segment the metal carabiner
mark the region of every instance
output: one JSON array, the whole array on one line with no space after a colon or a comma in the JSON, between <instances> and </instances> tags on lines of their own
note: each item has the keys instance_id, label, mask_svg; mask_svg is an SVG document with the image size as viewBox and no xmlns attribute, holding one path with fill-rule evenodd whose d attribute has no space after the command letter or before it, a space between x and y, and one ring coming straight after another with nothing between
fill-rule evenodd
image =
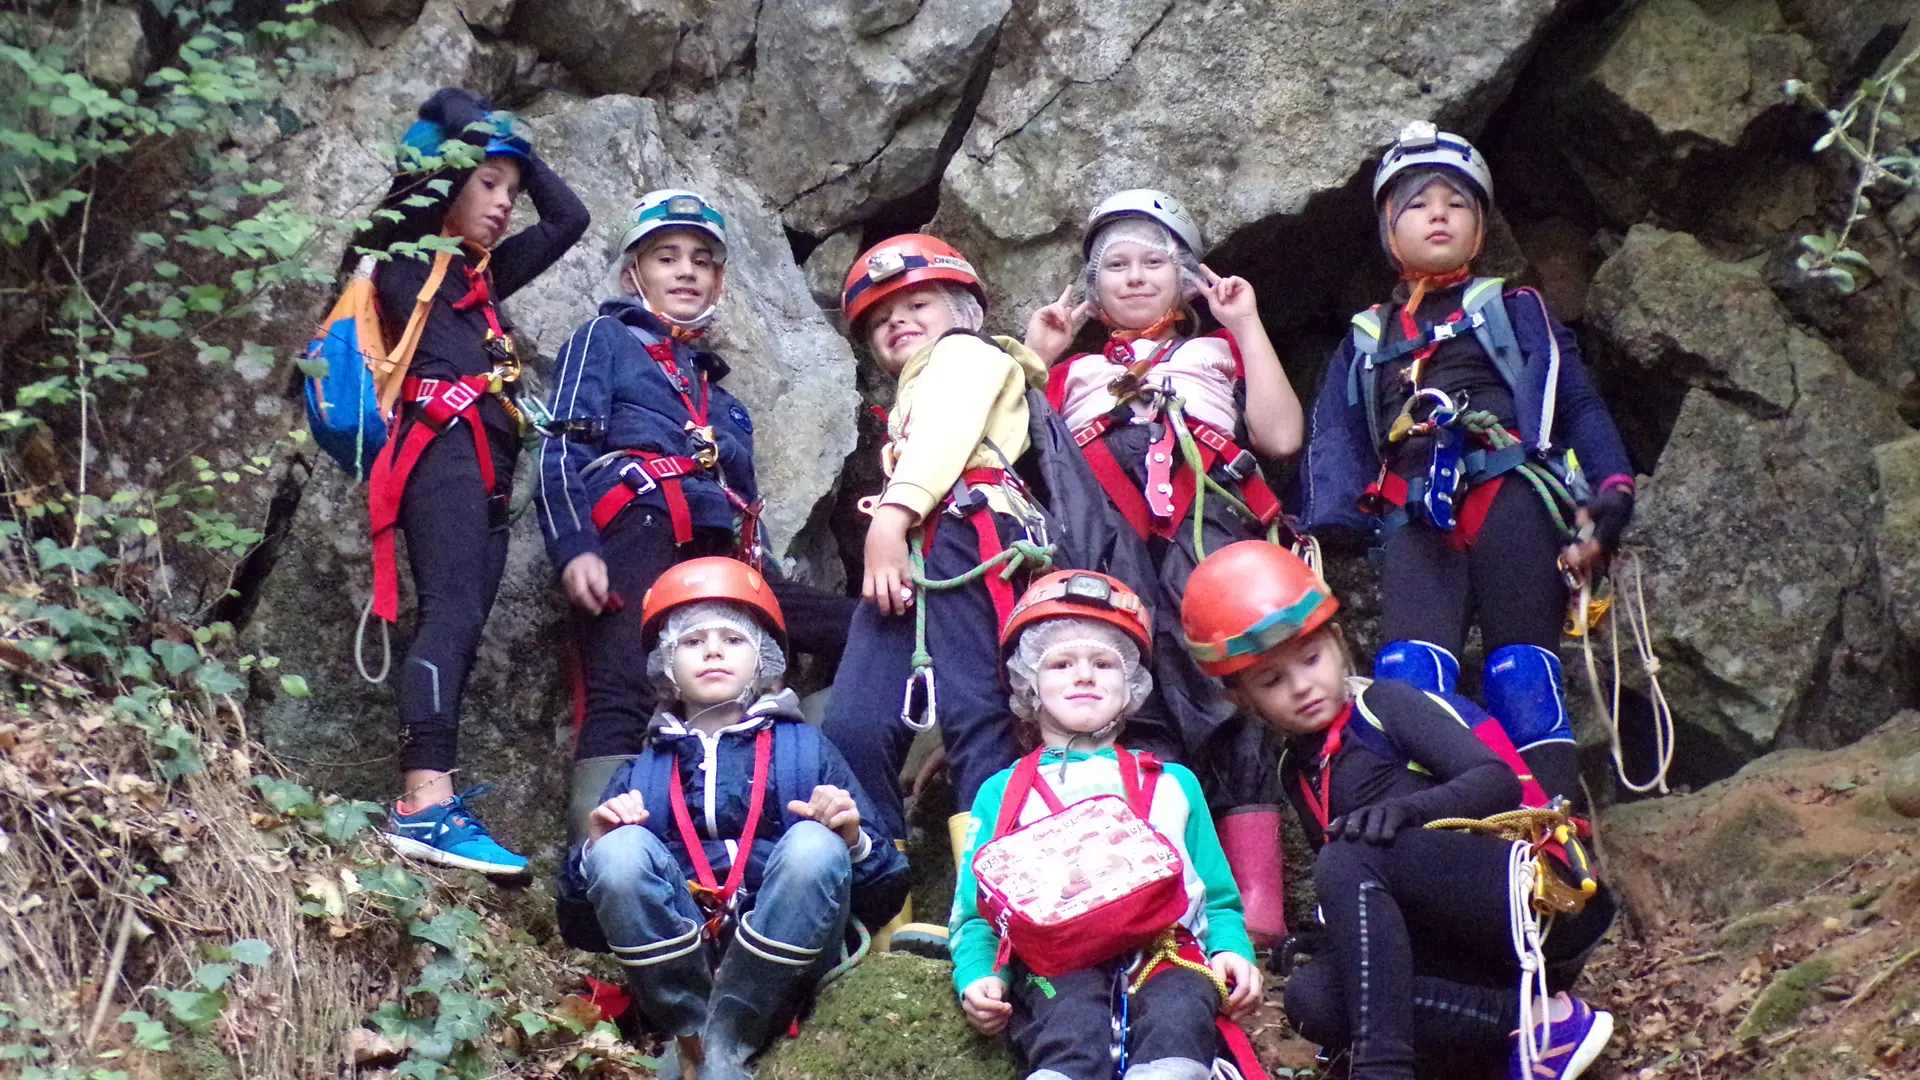
<instances>
[{"instance_id":1,"label":"metal carabiner","mask_svg":"<svg viewBox=\"0 0 1920 1080\"><path fill-rule=\"evenodd\" d=\"M900 717L904 725L915 732L925 731L935 726L937 719L937 697L932 666L915 668L910 674L905 686ZM922 720L913 718L912 707L916 682L924 685L926 705Z\"/></svg>"},{"instance_id":2,"label":"metal carabiner","mask_svg":"<svg viewBox=\"0 0 1920 1080\"><path fill-rule=\"evenodd\" d=\"M1458 408L1450 396L1437 388L1421 388L1411 395L1390 427L1388 437L1389 443L1398 443L1410 437L1426 435L1453 422L1458 415ZM1416 411L1423 400L1432 403L1424 419L1415 420Z\"/></svg>"}]
</instances>

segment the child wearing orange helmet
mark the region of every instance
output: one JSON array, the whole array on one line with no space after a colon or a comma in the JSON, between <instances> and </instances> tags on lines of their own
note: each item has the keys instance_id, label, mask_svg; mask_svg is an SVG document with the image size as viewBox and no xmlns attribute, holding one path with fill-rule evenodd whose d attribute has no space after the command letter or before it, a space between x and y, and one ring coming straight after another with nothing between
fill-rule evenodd
<instances>
[{"instance_id":1,"label":"child wearing orange helmet","mask_svg":"<svg viewBox=\"0 0 1920 1080\"><path fill-rule=\"evenodd\" d=\"M588 819L586 840L571 850L559 887L562 933L577 947L612 953L628 971L628 986L645 1022L675 1039L680 1075L688 1080L745 1080L748 1060L789 1025L821 977L841 960L850 916L876 926L900 906L908 886L906 860L872 824L862 787L838 752L804 721L794 694L778 687L785 670L786 623L768 581L746 564L728 557L702 557L678 563L662 573L641 602L646 662L665 708L653 718L647 747L615 773Z\"/></svg>"},{"instance_id":2,"label":"child wearing orange helmet","mask_svg":"<svg viewBox=\"0 0 1920 1080\"><path fill-rule=\"evenodd\" d=\"M1022 573L1005 578L998 567L963 586L920 595L910 550L919 550L924 580L952 579L969 573L1019 540L1039 538L1040 512L1011 468L1029 445L1026 392L1045 378L1040 360L1016 340L983 336L985 293L973 268L959 252L935 237L910 233L885 240L856 260L846 278L842 302L850 333L898 383L881 458L887 486L866 507L870 513L862 592L822 728L847 757L871 795L882 829L901 837L907 828L898 778L918 726L937 719L959 805L966 806L984 781L1019 756L995 658L998 631L1025 581ZM916 664L916 605L924 605L924 644L932 669ZM955 845L963 814L949 822Z\"/></svg>"},{"instance_id":3,"label":"child wearing orange helmet","mask_svg":"<svg viewBox=\"0 0 1920 1080\"><path fill-rule=\"evenodd\" d=\"M1151 619L1141 599L1117 579L1089 571L1058 571L1038 579L1017 604L1000 638L1012 703L1033 761L999 771L982 786L971 807L951 918L954 983L970 1026L985 1035L1007 1032L1031 1080L1077 1080L1114 1076L1117 1050L1124 1080L1206 1080L1221 1049L1216 1018L1219 1009L1236 1016L1259 1001L1261 984L1235 886L1194 773L1115 745L1126 719L1141 707L1150 691ZM1129 796L1128 777L1158 770L1164 781L1151 788L1146 819L1181 855L1187 903L1176 932L1184 962L1145 961L1147 978L1132 970L1139 954L1129 951L1096 965L1040 977L1016 950L1006 960L996 928L981 913L973 856L999 834L1046 819L1059 808L1103 795ZM1084 863L1089 880L1102 873L1102 852L1093 851L1074 863L1065 876L1078 887L1086 885L1072 873ZM1020 775L1032 781L1016 809L1003 806Z\"/></svg>"},{"instance_id":4,"label":"child wearing orange helmet","mask_svg":"<svg viewBox=\"0 0 1920 1080\"><path fill-rule=\"evenodd\" d=\"M1613 1018L1564 993L1611 922L1615 903L1602 886L1588 896L1579 912L1553 919L1541 945L1553 996L1543 1025L1522 1024L1531 999L1501 987L1520 972L1512 936L1513 844L1499 837L1420 827L1444 818L1480 819L1561 794L1542 772L1543 793L1496 723L1463 698L1425 691L1403 681L1353 678L1344 635L1333 619L1339 605L1319 575L1288 550L1258 540L1223 547L1196 567L1182 605L1182 633L1201 668L1224 679L1235 702L1286 739L1280 780L1316 851L1315 880L1327 944L1287 982L1287 1013L1297 1029L1322 1046L1349 1048L1354 1080L1413 1080L1415 1052L1509 1053L1515 1080L1572 1080L1596 1058L1610 1036ZM1572 855L1546 871L1574 886L1583 862ZM1577 781L1569 748L1559 776Z\"/></svg>"}]
</instances>

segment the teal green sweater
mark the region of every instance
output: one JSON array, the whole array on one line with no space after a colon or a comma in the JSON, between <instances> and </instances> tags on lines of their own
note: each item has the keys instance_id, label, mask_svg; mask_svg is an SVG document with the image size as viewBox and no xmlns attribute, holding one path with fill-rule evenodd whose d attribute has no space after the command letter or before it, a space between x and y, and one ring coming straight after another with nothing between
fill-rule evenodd
<instances>
[{"instance_id":1,"label":"teal green sweater","mask_svg":"<svg viewBox=\"0 0 1920 1080\"><path fill-rule=\"evenodd\" d=\"M1190 906L1181 920L1208 956L1231 951L1253 962L1254 951L1245 929L1242 904L1197 778L1183 766L1167 763L1155 794L1148 820L1181 852ZM954 982L957 993L986 975L1008 975L993 968L999 940L977 907L978 888L970 866L977 847L991 837L1013 769L1008 767L990 778L981 788L973 804L950 917L950 948L955 963ZM1064 785L1056 778L1061 751L1048 749L1042 757L1045 778L1065 805L1099 795L1125 796L1114 751L1108 748L1090 753L1075 750L1070 756ZM1020 812L1017 824L1024 825L1049 815L1044 799L1033 792Z\"/></svg>"}]
</instances>

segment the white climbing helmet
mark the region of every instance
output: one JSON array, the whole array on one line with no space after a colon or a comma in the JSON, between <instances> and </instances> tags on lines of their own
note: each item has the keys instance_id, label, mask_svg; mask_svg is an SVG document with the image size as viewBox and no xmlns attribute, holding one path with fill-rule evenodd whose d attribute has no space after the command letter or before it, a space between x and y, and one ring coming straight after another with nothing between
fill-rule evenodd
<instances>
[{"instance_id":1,"label":"white climbing helmet","mask_svg":"<svg viewBox=\"0 0 1920 1080\"><path fill-rule=\"evenodd\" d=\"M1131 216L1145 217L1162 225L1185 245L1190 253L1197 257L1205 250L1202 233L1197 222L1180 202L1164 192L1152 189L1129 189L1110 196L1097 205L1090 215L1083 231L1083 259L1090 257L1093 240L1102 227L1115 219Z\"/></svg>"},{"instance_id":2,"label":"white climbing helmet","mask_svg":"<svg viewBox=\"0 0 1920 1080\"><path fill-rule=\"evenodd\" d=\"M724 264L726 257L726 227L724 217L696 192L682 189L663 189L647 193L629 212L629 225L611 254L616 261L654 232L670 227L689 228L705 233L716 243L715 262Z\"/></svg>"},{"instance_id":3,"label":"white climbing helmet","mask_svg":"<svg viewBox=\"0 0 1920 1080\"><path fill-rule=\"evenodd\" d=\"M1404 127L1395 143L1382 157L1373 181L1373 198L1376 205L1395 177L1411 169L1422 168L1444 168L1458 173L1477 189L1483 204L1491 205L1493 193L1492 175L1484 158L1472 144L1459 135L1439 130L1431 121L1411 121Z\"/></svg>"}]
</instances>

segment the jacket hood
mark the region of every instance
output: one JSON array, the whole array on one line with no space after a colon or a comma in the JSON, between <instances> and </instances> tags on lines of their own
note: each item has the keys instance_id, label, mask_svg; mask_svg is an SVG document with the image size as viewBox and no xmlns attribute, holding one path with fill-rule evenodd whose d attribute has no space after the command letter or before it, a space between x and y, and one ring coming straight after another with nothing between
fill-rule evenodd
<instances>
[{"instance_id":1,"label":"jacket hood","mask_svg":"<svg viewBox=\"0 0 1920 1080\"><path fill-rule=\"evenodd\" d=\"M725 378L730 372L729 366L711 351L685 342L674 341L669 327L637 298L629 296L620 296L603 301L599 309L600 316L616 319L628 325L638 327L665 341L673 341L676 355L685 357L705 370L710 379L717 381Z\"/></svg>"},{"instance_id":2,"label":"jacket hood","mask_svg":"<svg viewBox=\"0 0 1920 1080\"><path fill-rule=\"evenodd\" d=\"M806 722L797 694L792 689L783 689L775 693L764 694L748 707L741 720L719 731L720 735L757 733L762 726L782 722ZM693 731L678 714L677 710L667 709L657 712L649 723L648 732L649 741L688 735Z\"/></svg>"}]
</instances>

